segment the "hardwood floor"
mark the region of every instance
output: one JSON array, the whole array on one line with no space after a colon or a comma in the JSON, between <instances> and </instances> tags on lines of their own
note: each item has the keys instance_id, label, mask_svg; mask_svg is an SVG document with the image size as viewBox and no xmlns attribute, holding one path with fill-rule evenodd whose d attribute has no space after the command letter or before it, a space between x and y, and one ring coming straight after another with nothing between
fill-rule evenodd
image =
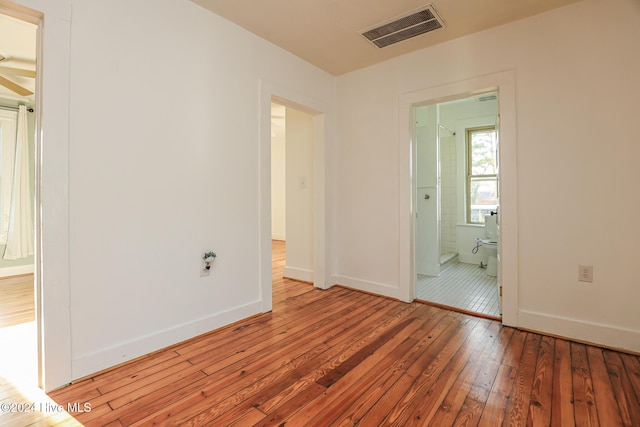
<instances>
[{"instance_id":1,"label":"hardwood floor","mask_svg":"<svg viewBox=\"0 0 640 427\"><path fill-rule=\"evenodd\" d=\"M274 241L274 310L204 335L76 383L50 394L54 401L68 409L67 404L90 405L91 412L69 411L75 419L39 418L34 425L142 426L154 425L235 426L380 426L496 426L500 425L545 426L640 426L640 357L504 327L496 321L453 312L418 303L409 304L337 287L322 292L307 284L281 279L285 245Z\"/></svg>"},{"instance_id":2,"label":"hardwood floor","mask_svg":"<svg viewBox=\"0 0 640 427\"><path fill-rule=\"evenodd\" d=\"M34 279L32 274L24 275L0 279L0 328L26 323L34 320Z\"/></svg>"}]
</instances>

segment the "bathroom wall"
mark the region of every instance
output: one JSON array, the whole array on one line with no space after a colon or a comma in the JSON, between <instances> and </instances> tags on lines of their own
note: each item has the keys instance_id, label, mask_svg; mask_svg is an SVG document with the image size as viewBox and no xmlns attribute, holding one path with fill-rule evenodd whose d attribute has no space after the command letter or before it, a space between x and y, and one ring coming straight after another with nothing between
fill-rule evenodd
<instances>
[{"instance_id":1,"label":"bathroom wall","mask_svg":"<svg viewBox=\"0 0 640 427\"><path fill-rule=\"evenodd\" d=\"M416 119L416 163L417 167L416 176L416 209L417 213L415 238L416 250L416 274L435 276L440 275L440 251L437 244L439 237L440 229L438 223L440 214L438 210L438 161L437 128L437 107L433 105L419 107L415 109Z\"/></svg>"},{"instance_id":2,"label":"bathroom wall","mask_svg":"<svg viewBox=\"0 0 640 427\"><path fill-rule=\"evenodd\" d=\"M458 247L459 253L458 258L459 262L475 264L480 264L480 262L487 263L487 257L480 248L475 254L474 251L477 245L476 240L478 238L484 238L485 235L484 226L472 225L458 224L457 228L458 240Z\"/></svg>"},{"instance_id":3,"label":"bathroom wall","mask_svg":"<svg viewBox=\"0 0 640 427\"><path fill-rule=\"evenodd\" d=\"M457 153L456 140L455 136L441 136L448 131L440 129L440 146L439 150L440 156L441 193L440 202L441 206L440 225L440 249L441 255L458 253L457 222L458 201L457 192L457 164L458 160Z\"/></svg>"},{"instance_id":4,"label":"bathroom wall","mask_svg":"<svg viewBox=\"0 0 640 427\"><path fill-rule=\"evenodd\" d=\"M486 262L481 255L471 253L477 237L483 237L484 229L479 225L466 225L465 197L466 175L466 128L496 124L497 100L479 102L477 97L425 106L416 107L417 174L417 206L416 269L418 274L439 275L439 262L442 255L460 253L459 261L477 263ZM426 191L439 195L439 207L433 198L425 202L423 195ZM439 234L440 248L433 247L438 238L435 234ZM436 128L439 135L439 144L436 145ZM438 123L444 125L447 129L435 125ZM436 229L432 230L431 226L437 223ZM472 247L467 241L471 237ZM440 210L430 211L429 207ZM439 191L435 191L439 182Z\"/></svg>"},{"instance_id":5,"label":"bathroom wall","mask_svg":"<svg viewBox=\"0 0 640 427\"><path fill-rule=\"evenodd\" d=\"M459 262L478 264L487 261L481 250L474 254L473 250L476 246L476 237L484 237L484 226L466 224L466 133L466 129L480 126L495 125L497 120L498 100L478 101L478 97L470 97L465 99L442 103L439 106L441 124L455 132L454 136L440 138L450 146L449 153L456 159L449 158L447 165L443 167L443 195L444 193L444 171L446 167L449 172L449 185L451 185L450 179L454 179L453 188L450 193L455 200L447 200L452 207L449 214L444 220L455 229L455 233L447 228L448 236L455 236L455 242ZM441 156L445 155L444 149L441 143ZM441 134L446 134L447 130L441 130ZM451 177L451 169L456 169Z\"/></svg>"}]
</instances>

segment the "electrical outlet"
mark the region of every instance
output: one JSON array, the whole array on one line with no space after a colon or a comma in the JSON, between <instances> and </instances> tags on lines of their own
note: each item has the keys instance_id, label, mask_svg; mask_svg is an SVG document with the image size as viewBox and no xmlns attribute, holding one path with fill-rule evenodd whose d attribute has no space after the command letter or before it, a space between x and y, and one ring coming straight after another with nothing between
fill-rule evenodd
<instances>
[{"instance_id":1,"label":"electrical outlet","mask_svg":"<svg viewBox=\"0 0 640 427\"><path fill-rule=\"evenodd\" d=\"M593 282L593 266L587 266L579 265L578 268L578 280L582 282L586 282L591 283Z\"/></svg>"}]
</instances>

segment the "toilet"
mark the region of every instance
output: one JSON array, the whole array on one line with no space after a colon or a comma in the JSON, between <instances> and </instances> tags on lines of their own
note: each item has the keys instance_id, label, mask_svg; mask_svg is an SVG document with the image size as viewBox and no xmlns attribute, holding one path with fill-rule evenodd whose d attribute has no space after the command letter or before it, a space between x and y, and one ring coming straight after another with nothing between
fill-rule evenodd
<instances>
[{"instance_id":1,"label":"toilet","mask_svg":"<svg viewBox=\"0 0 640 427\"><path fill-rule=\"evenodd\" d=\"M497 214L492 215L485 215L485 238L479 240L482 244L482 248L488 259L486 271L486 274L493 277L497 276L497 255L498 239L497 218Z\"/></svg>"}]
</instances>

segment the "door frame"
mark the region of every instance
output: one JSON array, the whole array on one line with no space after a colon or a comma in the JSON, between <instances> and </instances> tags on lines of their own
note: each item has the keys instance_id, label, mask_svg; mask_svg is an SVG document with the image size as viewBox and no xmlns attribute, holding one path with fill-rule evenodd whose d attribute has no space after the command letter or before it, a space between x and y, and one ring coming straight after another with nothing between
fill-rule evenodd
<instances>
[{"instance_id":1,"label":"door frame","mask_svg":"<svg viewBox=\"0 0 640 427\"><path fill-rule=\"evenodd\" d=\"M0 0L0 9L4 13L37 25L37 53L35 151L36 161L35 174L35 258L34 263L35 307L38 348L38 385L47 392L69 383L72 379L69 248L69 125L70 47L71 6L69 1L27 0Z\"/></svg>"},{"instance_id":2,"label":"door frame","mask_svg":"<svg viewBox=\"0 0 640 427\"><path fill-rule=\"evenodd\" d=\"M414 109L415 105L435 104L491 91L498 91L499 127L500 142L499 146L500 172L499 188L501 217L500 222L500 238L498 252L499 259L498 274L500 280L502 296L502 323L511 326L518 326L518 277L517 188L516 123L515 100L515 71L510 70L433 87L401 95L399 101L399 191L399 228L400 252L399 281L402 301L414 301L416 293L415 243L416 214L416 151Z\"/></svg>"},{"instance_id":3,"label":"door frame","mask_svg":"<svg viewBox=\"0 0 640 427\"><path fill-rule=\"evenodd\" d=\"M325 202L325 146L326 126L325 115L329 108L324 103L296 90L280 86L264 80L260 80L260 107L259 192L260 196L259 207L259 217L260 299L263 313L272 310L271 199L271 101L310 114L313 121L313 172L312 176L313 208L313 261L314 287L322 289L328 289L329 285L326 280L326 225Z\"/></svg>"}]
</instances>

